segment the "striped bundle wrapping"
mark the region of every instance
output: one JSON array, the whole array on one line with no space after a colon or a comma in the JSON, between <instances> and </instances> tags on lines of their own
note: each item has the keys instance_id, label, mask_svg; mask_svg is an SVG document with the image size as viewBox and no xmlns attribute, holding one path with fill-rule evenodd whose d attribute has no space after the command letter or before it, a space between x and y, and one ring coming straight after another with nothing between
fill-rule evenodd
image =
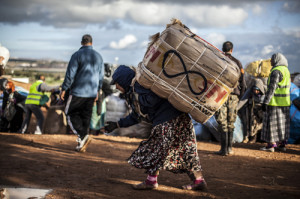
<instances>
[{"instance_id":1,"label":"striped bundle wrapping","mask_svg":"<svg viewBox=\"0 0 300 199\"><path fill-rule=\"evenodd\" d=\"M240 75L240 71L237 65L223 54L220 50L210 44L193 33L178 20L173 20L173 24L168 24L166 29L160 34L158 33L153 36L142 62L139 63L136 74L136 78L139 83L146 88L150 89L159 96L167 99L173 106L179 110L190 114L197 122L204 123L216 112L227 99L232 90L237 84Z\"/></svg>"}]
</instances>

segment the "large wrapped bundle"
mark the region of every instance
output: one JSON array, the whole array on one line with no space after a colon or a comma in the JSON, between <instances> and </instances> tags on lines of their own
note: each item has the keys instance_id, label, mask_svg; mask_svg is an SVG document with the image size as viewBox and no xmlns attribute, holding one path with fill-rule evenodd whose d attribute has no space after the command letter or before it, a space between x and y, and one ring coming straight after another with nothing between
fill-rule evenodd
<instances>
[{"instance_id":1,"label":"large wrapped bundle","mask_svg":"<svg viewBox=\"0 0 300 199\"><path fill-rule=\"evenodd\" d=\"M240 71L237 65L227 57L218 49L194 34L178 20L173 20L161 34L158 33L152 37L153 41L150 43L142 62L138 65L136 78L139 83L146 88L150 89L159 96L168 100L173 106L179 110L190 114L197 122L204 123L215 113L227 99L232 90L236 85L240 76Z\"/></svg>"},{"instance_id":2,"label":"large wrapped bundle","mask_svg":"<svg viewBox=\"0 0 300 199\"><path fill-rule=\"evenodd\" d=\"M268 60L262 60L254 61L248 64L245 69L246 72L255 77L268 77L270 73L272 67L271 64L271 59L266 59Z\"/></svg>"}]
</instances>

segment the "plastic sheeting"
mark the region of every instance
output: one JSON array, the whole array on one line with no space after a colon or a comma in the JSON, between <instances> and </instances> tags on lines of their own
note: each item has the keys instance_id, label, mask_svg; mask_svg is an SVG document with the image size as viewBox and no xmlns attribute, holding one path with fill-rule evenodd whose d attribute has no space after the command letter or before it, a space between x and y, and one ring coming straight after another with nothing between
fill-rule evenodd
<instances>
[{"instance_id":1,"label":"plastic sheeting","mask_svg":"<svg viewBox=\"0 0 300 199\"><path fill-rule=\"evenodd\" d=\"M219 143L220 141L221 132L218 131L218 127L219 125L216 120L214 116L207 121L207 122L203 124L197 123L197 122L193 120L194 127L197 138L200 141L206 141L214 139L212 138L214 137ZM243 125L239 116L237 116L237 118L234 125L235 125L235 127L233 135L233 143L241 143L243 140Z\"/></svg>"},{"instance_id":2,"label":"plastic sheeting","mask_svg":"<svg viewBox=\"0 0 300 199\"><path fill-rule=\"evenodd\" d=\"M290 115L291 119L290 124L290 137L288 141L289 144L295 144L300 141L300 110L298 110L294 104L291 104L290 111ZM291 96L290 94L291 101L295 100L296 98L300 98L300 90L295 84L291 83L291 90L290 88Z\"/></svg>"},{"instance_id":3,"label":"plastic sheeting","mask_svg":"<svg viewBox=\"0 0 300 199\"><path fill-rule=\"evenodd\" d=\"M120 99L117 95L119 94L117 93L115 94L113 94L106 97L106 108L105 121L110 121L117 122L118 120L126 115L127 111L126 103L124 99Z\"/></svg>"},{"instance_id":4,"label":"plastic sheeting","mask_svg":"<svg viewBox=\"0 0 300 199\"><path fill-rule=\"evenodd\" d=\"M100 130L104 125L105 121L104 118L105 120L106 106L106 102L104 99L102 103L101 113L102 114L98 115L97 110L97 104L95 103L93 107L91 119L90 125L90 129L95 130Z\"/></svg>"}]
</instances>

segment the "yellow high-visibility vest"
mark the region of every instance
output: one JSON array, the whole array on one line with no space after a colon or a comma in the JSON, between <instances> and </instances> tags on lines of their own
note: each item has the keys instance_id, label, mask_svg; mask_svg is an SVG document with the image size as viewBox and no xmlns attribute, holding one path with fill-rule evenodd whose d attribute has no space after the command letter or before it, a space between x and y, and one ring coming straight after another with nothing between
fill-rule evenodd
<instances>
[{"instance_id":1,"label":"yellow high-visibility vest","mask_svg":"<svg viewBox=\"0 0 300 199\"><path fill-rule=\"evenodd\" d=\"M41 97L43 94L42 92L38 92L37 90L37 86L38 86L44 82L41 80L39 80L37 81L30 86L29 94L28 95L26 99L25 104L29 104L40 105L40 101Z\"/></svg>"},{"instance_id":2,"label":"yellow high-visibility vest","mask_svg":"<svg viewBox=\"0 0 300 199\"><path fill-rule=\"evenodd\" d=\"M274 93L274 95L271 99L270 103L267 105L272 106L289 106L291 105L290 98L290 84L291 86L290 79L290 73L287 67L285 66L277 66L272 69L270 75L274 70L278 70L282 73L283 77L282 81L278 83L278 87L276 89ZM269 86L270 81L270 77L269 75L268 84Z\"/></svg>"}]
</instances>

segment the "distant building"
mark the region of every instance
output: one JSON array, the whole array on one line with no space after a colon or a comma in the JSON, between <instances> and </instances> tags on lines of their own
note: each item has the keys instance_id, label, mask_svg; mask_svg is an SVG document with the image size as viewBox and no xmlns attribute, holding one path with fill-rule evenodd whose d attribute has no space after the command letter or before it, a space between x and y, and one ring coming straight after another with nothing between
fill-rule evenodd
<instances>
[{"instance_id":1,"label":"distant building","mask_svg":"<svg viewBox=\"0 0 300 199\"><path fill-rule=\"evenodd\" d=\"M53 60L42 60L32 59L16 58L12 58L8 61L7 66L7 67L12 68L67 68L68 62Z\"/></svg>"}]
</instances>

